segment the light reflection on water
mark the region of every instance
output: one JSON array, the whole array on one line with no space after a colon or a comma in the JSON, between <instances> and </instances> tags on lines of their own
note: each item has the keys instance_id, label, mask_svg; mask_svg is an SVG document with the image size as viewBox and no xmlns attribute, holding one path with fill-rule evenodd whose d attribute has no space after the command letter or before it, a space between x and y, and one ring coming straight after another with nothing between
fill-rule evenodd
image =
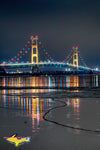
<instances>
[{"instance_id":1,"label":"light reflection on water","mask_svg":"<svg viewBox=\"0 0 100 150\"><path fill-rule=\"evenodd\" d=\"M80 111L79 108L80 110L81 98L68 98L67 101L68 106L71 106L73 109L74 110L74 114L75 118L73 119L79 120L80 119L79 116Z\"/></svg>"},{"instance_id":2,"label":"light reflection on water","mask_svg":"<svg viewBox=\"0 0 100 150\"><path fill-rule=\"evenodd\" d=\"M24 97L26 98L18 96L17 98L17 96L13 97L4 95L2 96L3 100L3 102L1 99L0 103L0 107L5 107L9 108L9 109L14 111L18 113L15 113L19 116L23 117L27 117L31 119L31 123L33 131L33 132L37 132L40 128L39 126L41 121L43 121L43 115L46 109L47 110L51 105L52 107L51 101L52 101L49 97L48 99L44 98L34 98Z\"/></svg>"},{"instance_id":3,"label":"light reflection on water","mask_svg":"<svg viewBox=\"0 0 100 150\"><path fill-rule=\"evenodd\" d=\"M90 76L86 75L84 76L51 76L43 77L45 76L37 77L0 77L0 86L17 87L55 87L59 88L64 87L99 87L100 85L100 77L98 75L94 75ZM42 92L43 92L43 89L39 90ZM33 91L36 92L35 88ZM37 91L38 93L38 88Z\"/></svg>"},{"instance_id":4,"label":"light reflection on water","mask_svg":"<svg viewBox=\"0 0 100 150\"><path fill-rule=\"evenodd\" d=\"M32 97L25 96L27 97L16 96L12 96L2 95L0 102L0 107L6 107L15 112L16 112L16 116L25 117L30 119L31 121L32 132L38 132L40 128L40 124L43 120L43 116L46 111L50 108L54 107L56 105L60 105L62 104L56 101L58 100L54 101L50 98L40 98L36 97L33 95L30 96ZM74 114L75 118L73 119L78 119L79 117L79 109L81 101L81 99L79 98L65 98L61 100L67 101L67 107L72 107L73 111L74 109ZM5 94L8 93L10 94L11 90L10 89L10 93L9 90L5 90L3 91ZM52 117L52 112L50 114Z\"/></svg>"},{"instance_id":5,"label":"light reflection on water","mask_svg":"<svg viewBox=\"0 0 100 150\"><path fill-rule=\"evenodd\" d=\"M81 146L82 140L86 140L85 145L87 144L88 146L88 141L90 141L91 135L89 137L89 133L85 133L83 138L82 133L80 130L65 129L58 127L52 123L50 124L44 121L43 118L44 113L50 108L54 107L55 106L61 105L61 103L57 101L58 99L67 102L67 107L65 107L61 109L57 109L53 111L50 112L48 116L51 120L57 121L63 124L68 124L72 126L77 127L85 128L93 130L98 129L100 129L100 105L99 98L97 99L93 98L87 99L89 98L64 98L60 97L54 101L50 98L46 98L36 97L35 93L39 93L43 94L48 92L57 91L55 92L64 91L64 89L58 89L54 88L56 89L22 89L18 90L14 89L4 90L0 90L0 107L6 107L10 109L0 109L0 123L1 121L0 129L0 133L2 130L2 134L6 129L6 132L9 128L11 130L7 132L13 131L13 127L17 131L23 133L24 130L27 136L31 129L32 134L29 135L35 136L38 135L43 138L48 140L49 141L53 139L53 143L56 139L55 149L58 144L58 148L60 146L59 142L60 141L71 149L71 147L73 147L72 149L75 149L76 144L79 149ZM100 87L100 81L99 76L65 76L59 77L55 76L51 77L47 76L49 77L17 77L13 78L9 77L5 78L4 77L0 78L0 86L24 87L32 87L30 86L39 87L46 87L44 86L51 87ZM34 144L37 148L37 143L41 144L40 143L37 139L34 143L34 137L31 143L32 144L33 142L32 149L33 149ZM97 138L98 137L94 136L94 142L91 147L95 144L96 144L95 138ZM24 127L24 122L25 118L28 123ZM76 140L80 142L78 144L74 143L75 139ZM72 89L71 92L79 92L79 90L74 91ZM77 134L81 136L75 136L72 134ZM57 137L53 134L56 133L58 138L54 138ZM48 135L48 134L52 135L50 139ZM48 146L53 145L48 143L47 143ZM15 96L7 96L11 94ZM100 139L96 139L99 143ZM12 125L11 128L7 126ZM31 127L27 129L27 126ZM39 135L41 131L41 136ZM84 142L83 141L83 145L84 147ZM22 123L20 120L22 119ZM9 120L11 121L9 124ZM43 142L41 145L43 146ZM15 125L14 123L15 120ZM6 123L6 128L5 126ZM41 130L43 131L42 133ZM72 144L73 141L73 146Z\"/></svg>"}]
</instances>

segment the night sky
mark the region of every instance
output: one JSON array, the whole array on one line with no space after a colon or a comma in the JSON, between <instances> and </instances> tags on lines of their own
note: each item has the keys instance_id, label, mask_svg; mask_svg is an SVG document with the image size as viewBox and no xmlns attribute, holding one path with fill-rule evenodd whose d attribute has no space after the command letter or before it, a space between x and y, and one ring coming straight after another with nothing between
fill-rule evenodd
<instances>
[{"instance_id":1,"label":"night sky","mask_svg":"<svg viewBox=\"0 0 100 150\"><path fill-rule=\"evenodd\" d=\"M100 0L44 0L27 0L29 1L21 0L2 0L0 3L0 62L5 60L14 56L23 48L25 44L29 39L31 35L38 35L40 40L43 44L52 57L57 60L62 60L66 58L70 51L73 46L78 46L81 54L84 59L86 64L90 67L95 67L95 66L100 68L100 60L99 62L100 54Z\"/></svg>"}]
</instances>

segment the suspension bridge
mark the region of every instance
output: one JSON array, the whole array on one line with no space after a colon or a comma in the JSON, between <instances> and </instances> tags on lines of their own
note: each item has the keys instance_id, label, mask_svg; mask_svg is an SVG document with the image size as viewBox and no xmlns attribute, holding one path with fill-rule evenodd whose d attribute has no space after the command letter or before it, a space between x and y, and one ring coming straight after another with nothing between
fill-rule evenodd
<instances>
[{"instance_id":1,"label":"suspension bridge","mask_svg":"<svg viewBox=\"0 0 100 150\"><path fill-rule=\"evenodd\" d=\"M41 41L40 42L38 36L32 37L34 36L31 36L29 42L28 40L24 47L24 48L19 51L16 55L8 60L1 63L0 66L1 68L5 68L8 72L13 72L11 73L18 72L24 72L26 67L27 72L32 72L32 73L41 71L43 72L47 71L51 72L57 71L68 72L66 73L73 71L90 72L93 70L90 68L88 68L83 59L77 46L75 47L73 46L69 54L62 62L59 62L55 60L50 55L44 47ZM83 65L79 65L79 61L81 64ZM41 56L41 57L38 56L42 55ZM29 59L31 60L26 60Z\"/></svg>"}]
</instances>

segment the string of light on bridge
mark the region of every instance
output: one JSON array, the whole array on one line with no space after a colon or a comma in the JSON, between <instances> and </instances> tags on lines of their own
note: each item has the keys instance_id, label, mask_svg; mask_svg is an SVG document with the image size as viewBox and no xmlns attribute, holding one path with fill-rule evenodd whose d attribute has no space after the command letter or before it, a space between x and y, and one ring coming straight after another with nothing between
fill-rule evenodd
<instances>
[{"instance_id":1,"label":"string of light on bridge","mask_svg":"<svg viewBox=\"0 0 100 150\"><path fill-rule=\"evenodd\" d=\"M26 43L25 46L22 50L20 50L18 54L17 52L17 55L12 58L8 60L8 64L9 63L13 62L11 63L15 62L14 63L18 61L24 57L22 56L25 56L28 52L30 49L29 40L28 42L28 46Z\"/></svg>"},{"instance_id":2,"label":"string of light on bridge","mask_svg":"<svg viewBox=\"0 0 100 150\"><path fill-rule=\"evenodd\" d=\"M47 61L51 61L56 62L54 60L46 50L43 45L42 42L39 42L39 45L42 49L45 54L48 58Z\"/></svg>"},{"instance_id":3,"label":"string of light on bridge","mask_svg":"<svg viewBox=\"0 0 100 150\"><path fill-rule=\"evenodd\" d=\"M17 55L7 61L7 64L11 63L15 63L21 60L22 60L23 57L27 56L27 53L29 53L31 49L31 45L32 47L31 42L31 41L33 37L32 35L30 38L30 41L27 41L27 44L25 44L24 48L21 48L23 49L18 52L20 53L17 53ZM54 63L54 60L47 51L44 47L41 41L38 42L38 43L40 47L43 51L46 57L45 58L47 57L47 61L53 61ZM35 38L38 38L38 36L35 36Z\"/></svg>"},{"instance_id":4,"label":"string of light on bridge","mask_svg":"<svg viewBox=\"0 0 100 150\"><path fill-rule=\"evenodd\" d=\"M33 45L31 45L35 42L34 38L35 39L38 41L38 45L42 50L42 51L45 55L47 59L46 61L48 62L51 61L49 62L54 62L56 65L57 67L57 63L60 64L58 63L60 62L55 63L56 62L50 55L47 51L45 47L43 46L42 42L38 40L38 36L36 35L37 36L32 37L34 36L31 36L29 41L27 41L27 42L23 48L18 52L20 53L17 53L17 55L10 59L9 59L7 63L10 64L16 63L20 61L22 61L22 63L23 63L22 59L26 57L24 56L28 56L28 53L30 53ZM83 65L86 67L86 65L81 55L80 54L79 50L78 52L78 47L76 46L75 48L73 45L72 49L69 54L66 58L62 63L69 63L73 57L75 60L74 56L76 55L74 54L76 49L77 52L77 56L78 55ZM28 61L27 61L28 63L30 62ZM44 67L43 65L42 67Z\"/></svg>"},{"instance_id":5,"label":"string of light on bridge","mask_svg":"<svg viewBox=\"0 0 100 150\"><path fill-rule=\"evenodd\" d=\"M73 45L72 49L69 54L63 61L65 63L69 63L71 59L72 59L74 55L74 51L73 50L75 47ZM76 45L76 49L78 52L78 54L82 63L85 67L87 67L86 62L85 64L84 60L80 54L80 51L78 51L78 47Z\"/></svg>"}]
</instances>

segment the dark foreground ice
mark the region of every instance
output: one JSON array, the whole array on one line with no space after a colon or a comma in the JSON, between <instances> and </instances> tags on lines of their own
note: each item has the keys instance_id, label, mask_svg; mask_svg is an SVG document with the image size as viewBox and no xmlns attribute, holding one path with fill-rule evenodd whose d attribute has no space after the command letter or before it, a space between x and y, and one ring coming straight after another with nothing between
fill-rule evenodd
<instances>
[{"instance_id":1,"label":"dark foreground ice","mask_svg":"<svg viewBox=\"0 0 100 150\"><path fill-rule=\"evenodd\" d=\"M88 91L85 93L89 96L83 96L76 91L76 96L74 92L74 94L69 93L69 97L65 92L59 93L61 92L50 92L39 94L34 94L29 91L22 92L22 93L17 91L15 95L11 90L4 90L0 96L0 150L16 150L14 149L22 150L57 150L95 150L100 150L100 100L99 96L97 98L91 96L91 94L88 94ZM12 143L7 142L4 138L10 136L15 133L20 137L26 136L31 137L30 143L25 143L17 147ZM58 123L58 125L54 123L50 122L44 120L43 117L48 110L56 106L60 107L52 110L47 114L46 119ZM64 108L59 106L64 105L64 103L68 104ZM90 131L83 131L79 129L81 128L86 129ZM74 129L69 126L76 128L78 129ZM65 126L61 126L60 124L65 125ZM65 127L67 124L69 127ZM97 130L99 132L93 132ZM98 90L98 96L99 92Z\"/></svg>"}]
</instances>

